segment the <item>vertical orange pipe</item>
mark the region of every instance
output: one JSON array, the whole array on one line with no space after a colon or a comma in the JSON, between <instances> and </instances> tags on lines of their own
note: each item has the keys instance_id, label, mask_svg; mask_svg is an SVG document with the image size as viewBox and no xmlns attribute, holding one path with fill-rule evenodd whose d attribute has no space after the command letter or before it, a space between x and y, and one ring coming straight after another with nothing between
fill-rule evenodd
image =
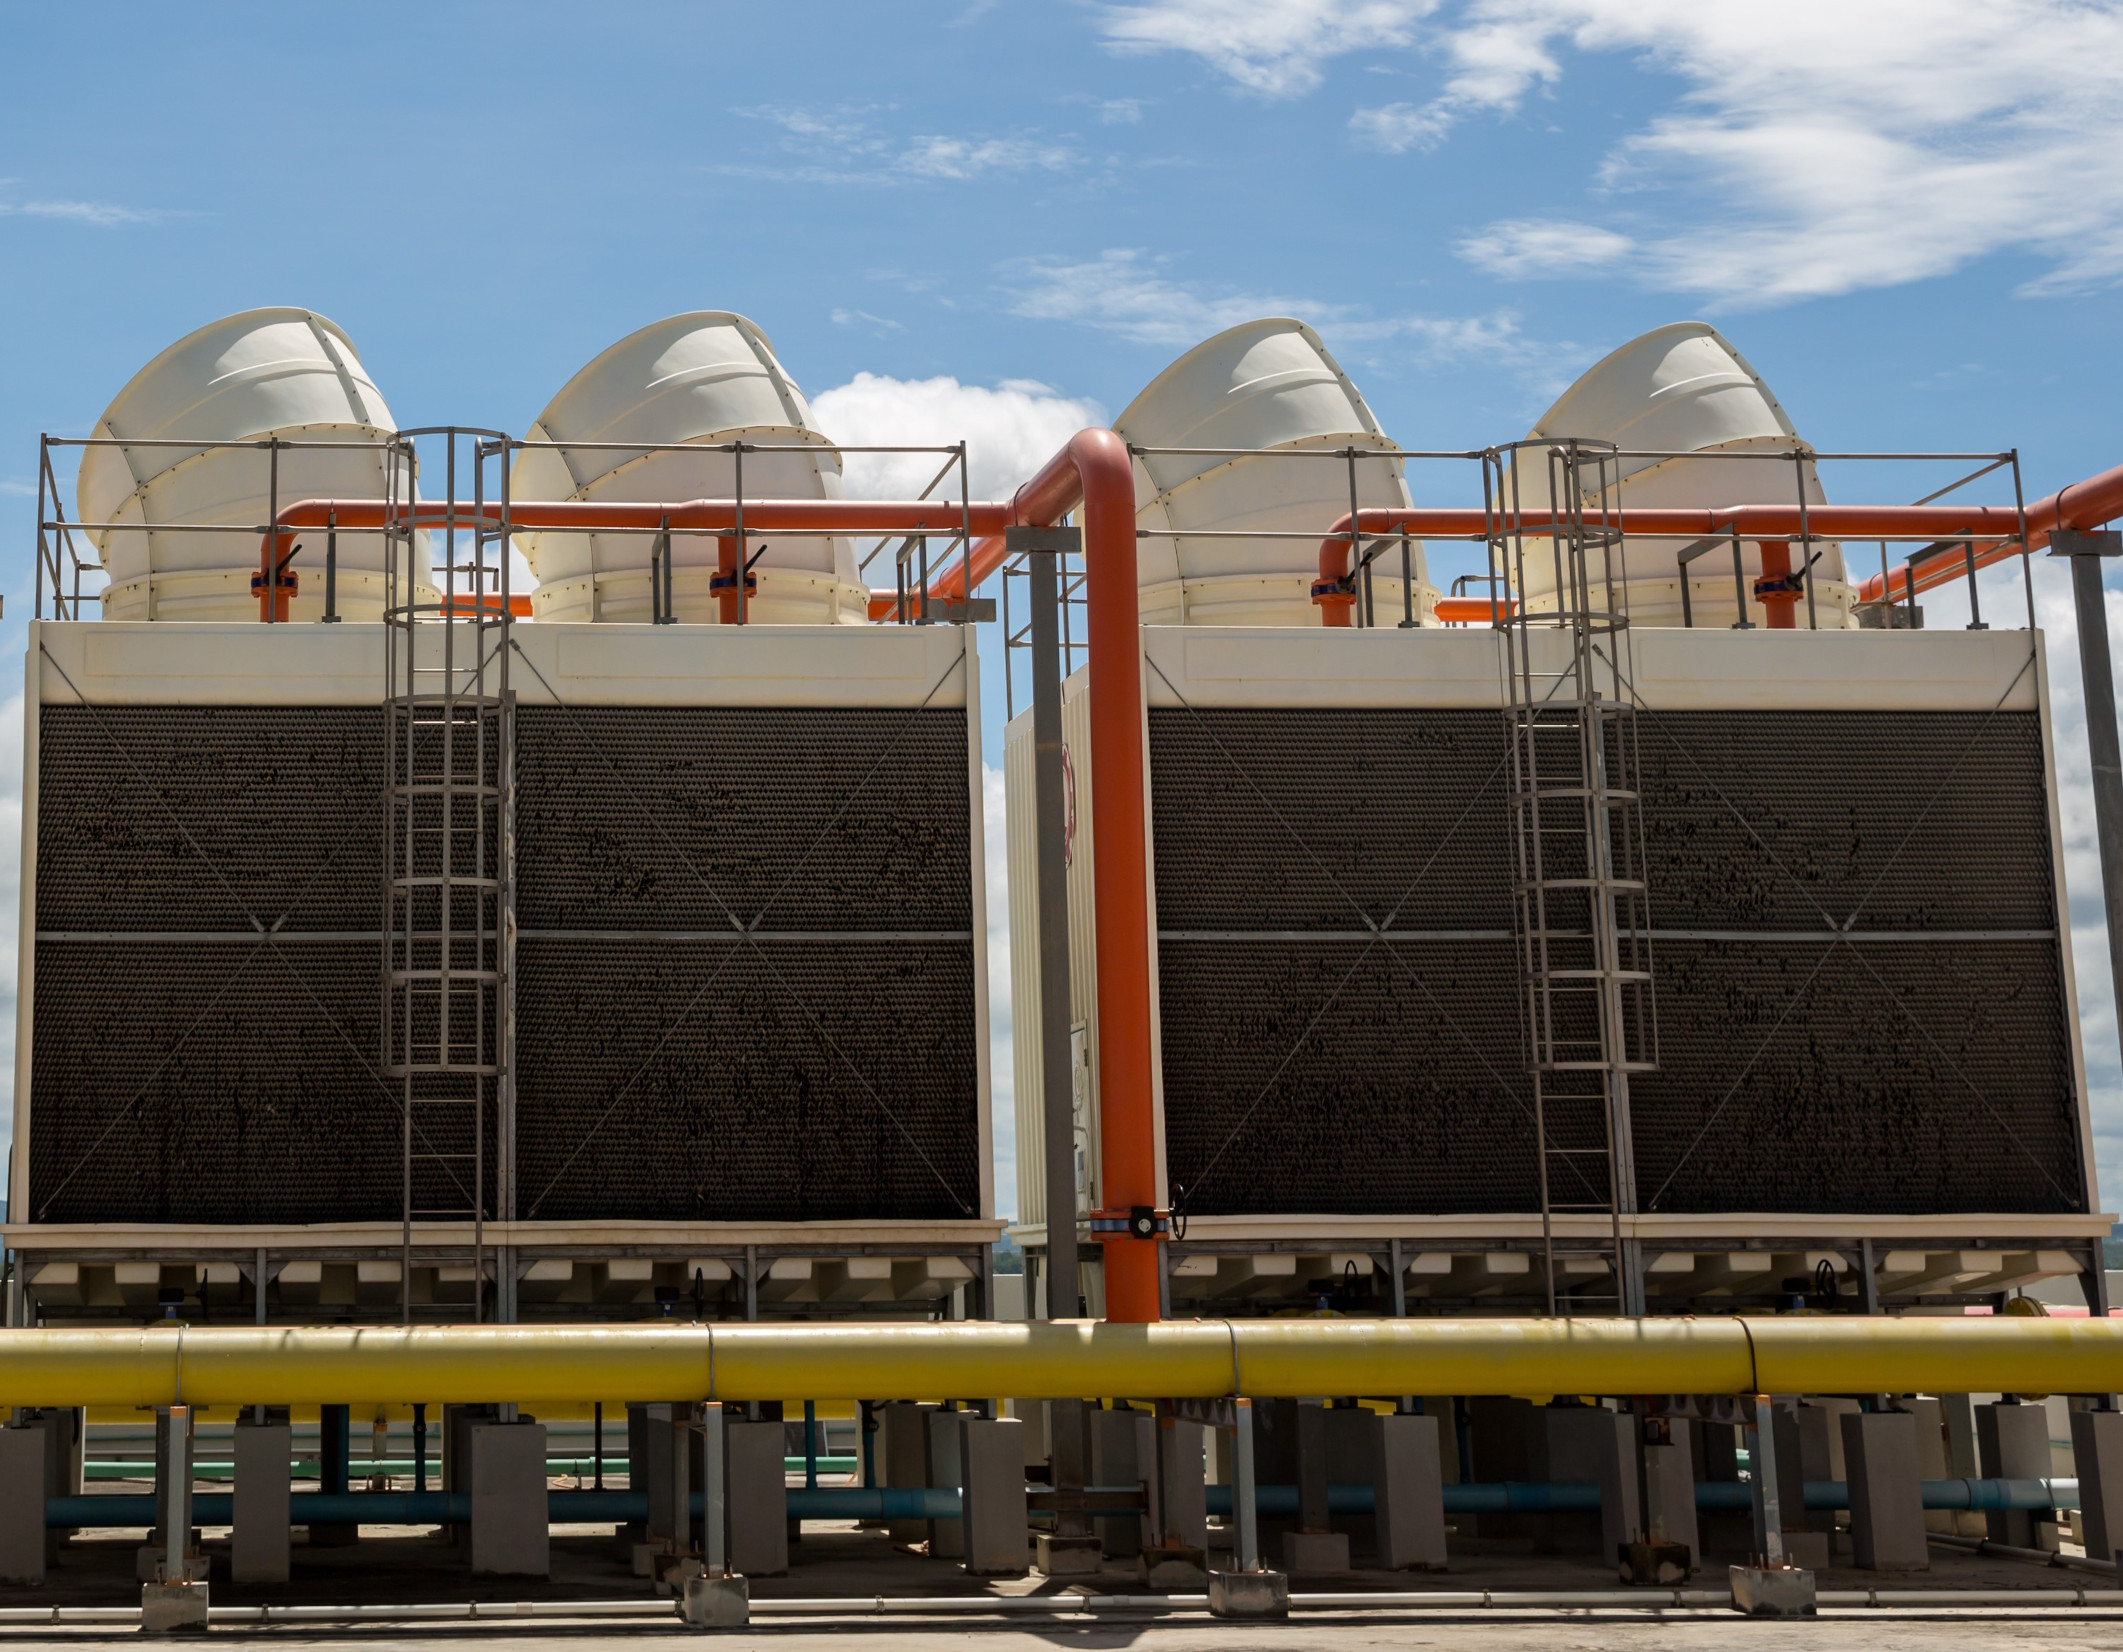
<instances>
[{"instance_id":1,"label":"vertical orange pipe","mask_svg":"<svg viewBox=\"0 0 2123 1652\"><path fill-rule=\"evenodd\" d=\"M732 535L724 534L717 539L718 571L716 580L719 624L733 626L739 623L739 598L738 583L742 561L741 542Z\"/></svg>"},{"instance_id":2,"label":"vertical orange pipe","mask_svg":"<svg viewBox=\"0 0 2123 1652\"><path fill-rule=\"evenodd\" d=\"M1791 569L1789 541L1758 541L1761 558L1761 578L1756 582L1755 595L1765 609L1769 629L1795 629L1799 592L1788 585Z\"/></svg>"},{"instance_id":3,"label":"vertical orange pipe","mask_svg":"<svg viewBox=\"0 0 2123 1652\"><path fill-rule=\"evenodd\" d=\"M1157 1177L1153 1077L1143 698L1133 476L1125 443L1110 430L1086 429L1016 494L1012 509L1019 523L1049 526L1079 503L1086 566L1094 911L1098 958L1096 987L1102 1210L1093 1214L1104 1251L1105 1307L1108 1321L1149 1324L1160 1318L1161 1235L1138 1239L1126 1230L1128 1213L1145 1207L1162 1217L1164 1202Z\"/></svg>"}]
</instances>

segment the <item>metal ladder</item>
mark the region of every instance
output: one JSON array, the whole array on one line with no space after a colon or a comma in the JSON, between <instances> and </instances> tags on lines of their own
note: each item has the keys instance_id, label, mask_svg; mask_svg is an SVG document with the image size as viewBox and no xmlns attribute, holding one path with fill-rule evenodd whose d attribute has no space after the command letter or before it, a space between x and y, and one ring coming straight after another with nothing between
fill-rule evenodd
<instances>
[{"instance_id":1,"label":"metal ladder","mask_svg":"<svg viewBox=\"0 0 2123 1652\"><path fill-rule=\"evenodd\" d=\"M487 1240L487 1224L509 1212L512 1036L510 983L513 941L513 776L509 687L508 442L500 433L445 429L401 433L389 452L386 519L386 733L389 744L384 863L383 1068L403 1100L401 1317L410 1323L417 1305L453 1312L439 1287L431 1304L415 1304L416 1264L466 1274L475 1321L507 1302ZM445 504L418 504L419 438L444 448ZM422 589L431 542L440 597ZM460 510L459 489L468 479L470 511ZM437 1227L456 1236L437 1242Z\"/></svg>"},{"instance_id":2,"label":"metal ladder","mask_svg":"<svg viewBox=\"0 0 2123 1652\"><path fill-rule=\"evenodd\" d=\"M1548 1314L1590 1309L1638 1317L1644 1310L1641 1248L1621 1222L1636 1209L1628 1078L1657 1066L1657 1037L1621 528L1601 515L1603 503L1618 500L1619 462L1609 445L1561 439L1491 449L1484 458L1491 570L1519 600L1499 629L1508 735L1514 922L1533 1106ZM1553 575L1554 607L1532 612L1526 599L1528 571Z\"/></svg>"}]
</instances>

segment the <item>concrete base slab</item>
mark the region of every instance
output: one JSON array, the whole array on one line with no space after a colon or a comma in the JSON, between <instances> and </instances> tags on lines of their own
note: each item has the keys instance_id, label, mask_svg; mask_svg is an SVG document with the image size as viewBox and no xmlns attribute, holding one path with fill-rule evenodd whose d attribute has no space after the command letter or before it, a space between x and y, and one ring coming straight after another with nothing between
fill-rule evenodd
<instances>
[{"instance_id":1,"label":"concrete base slab","mask_svg":"<svg viewBox=\"0 0 2123 1652\"><path fill-rule=\"evenodd\" d=\"M1213 1616L1232 1618L1284 1618L1289 1613L1289 1582L1286 1574L1275 1572L1237 1572L1211 1571L1208 1583L1209 1608Z\"/></svg>"},{"instance_id":2,"label":"concrete base slab","mask_svg":"<svg viewBox=\"0 0 2123 1652\"><path fill-rule=\"evenodd\" d=\"M704 1574L706 1568L698 1556L685 1554L659 1553L652 1558L655 1593L674 1598L680 1598L690 1578Z\"/></svg>"},{"instance_id":3,"label":"concrete base slab","mask_svg":"<svg viewBox=\"0 0 2123 1652\"><path fill-rule=\"evenodd\" d=\"M1035 1539L1035 1569L1048 1577L1095 1575L1101 1569L1101 1543L1095 1536L1059 1536L1040 1532Z\"/></svg>"},{"instance_id":4,"label":"concrete base slab","mask_svg":"<svg viewBox=\"0 0 2123 1652\"><path fill-rule=\"evenodd\" d=\"M711 1576L697 1572L688 1577L677 1602L677 1615L688 1627L699 1629L735 1628L749 1624L749 1601L748 1580L740 1575Z\"/></svg>"},{"instance_id":5,"label":"concrete base slab","mask_svg":"<svg viewBox=\"0 0 2123 1652\"><path fill-rule=\"evenodd\" d=\"M1283 1555L1285 1571L1295 1575L1322 1575L1348 1572L1351 1568L1350 1543L1346 1533L1293 1531L1283 1534Z\"/></svg>"},{"instance_id":6,"label":"concrete base slab","mask_svg":"<svg viewBox=\"0 0 2123 1652\"><path fill-rule=\"evenodd\" d=\"M164 1634L207 1631L209 1609L209 1586L203 1582L147 1583L141 1587L141 1631L147 1634Z\"/></svg>"},{"instance_id":7,"label":"concrete base slab","mask_svg":"<svg viewBox=\"0 0 2123 1652\"><path fill-rule=\"evenodd\" d=\"M1815 1575L1812 1571L1796 1567L1762 1568L1735 1565L1728 1568L1734 1609L1752 1617L1782 1619L1817 1616Z\"/></svg>"},{"instance_id":8,"label":"concrete base slab","mask_svg":"<svg viewBox=\"0 0 2123 1652\"><path fill-rule=\"evenodd\" d=\"M1630 1585L1678 1586L1686 1580L1693 1570L1691 1550L1684 1543L1659 1541L1636 1541L1622 1546L1619 1569L1621 1581Z\"/></svg>"},{"instance_id":9,"label":"concrete base slab","mask_svg":"<svg viewBox=\"0 0 2123 1652\"><path fill-rule=\"evenodd\" d=\"M632 1571L634 1576L644 1578L654 1578L657 1572L657 1560L666 1553L665 1546L658 1542L636 1541L631 1546Z\"/></svg>"},{"instance_id":10,"label":"concrete base slab","mask_svg":"<svg viewBox=\"0 0 2123 1652\"><path fill-rule=\"evenodd\" d=\"M1182 1545L1145 1547L1138 1556L1138 1575L1143 1586L1154 1591L1200 1590L1206 1585L1208 1570L1206 1549Z\"/></svg>"}]
</instances>

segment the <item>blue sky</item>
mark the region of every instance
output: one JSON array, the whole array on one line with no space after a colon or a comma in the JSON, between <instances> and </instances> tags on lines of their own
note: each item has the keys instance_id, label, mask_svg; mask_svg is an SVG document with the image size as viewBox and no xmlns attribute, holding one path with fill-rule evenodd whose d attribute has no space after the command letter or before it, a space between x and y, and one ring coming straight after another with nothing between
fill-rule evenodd
<instances>
[{"instance_id":1,"label":"blue sky","mask_svg":"<svg viewBox=\"0 0 2123 1652\"><path fill-rule=\"evenodd\" d=\"M1597 355L1650 326L1696 314L1716 321L1774 386L1804 436L1822 448L2021 448L2033 494L2122 460L2116 411L2123 265L2123 5L2062 0L1785 0L1149 0L1145 3L733 6L394 5L8 9L9 85L0 120L0 510L4 656L19 659L28 594L36 432L84 430L138 365L196 325L254 304L308 305L346 327L400 422L525 426L574 370L622 333L675 310L730 307L756 319L841 439L972 439L982 481L1005 489L1075 424L1116 412L1177 352L1227 323L1276 311L1311 319L1404 445L1462 447L1515 437ZM2123 1192L2123 1102L2078 743L2077 672L2061 581L2043 569L2037 587L2053 642L2081 985L2109 1205ZM1911 483L1829 478L1832 497L1914 497Z\"/></svg>"}]
</instances>

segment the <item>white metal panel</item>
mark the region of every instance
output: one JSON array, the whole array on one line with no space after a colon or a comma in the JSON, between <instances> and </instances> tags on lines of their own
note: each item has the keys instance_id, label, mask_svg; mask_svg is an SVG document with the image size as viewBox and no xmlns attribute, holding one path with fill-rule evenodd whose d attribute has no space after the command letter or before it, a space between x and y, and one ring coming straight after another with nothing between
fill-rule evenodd
<instances>
[{"instance_id":1,"label":"white metal panel","mask_svg":"<svg viewBox=\"0 0 2123 1652\"><path fill-rule=\"evenodd\" d=\"M525 436L532 443L613 443L619 447L530 447L517 457L511 489L515 498L648 503L737 498L737 458L718 445L739 440L804 451L754 452L742 456L744 498L820 499L841 497L840 462L814 424L807 402L758 327L731 311L698 311L667 318L621 339L580 370L557 394ZM540 580L532 605L540 620L646 621L651 618L650 536L547 532L520 536L520 546ZM867 599L848 540L819 536L773 535L755 543L758 584L746 616L753 623L867 623ZM704 535L673 540L673 606L681 621L714 622L719 610L708 583L718 559L718 540ZM690 451L650 451L656 444L684 444Z\"/></svg>"},{"instance_id":2,"label":"white metal panel","mask_svg":"<svg viewBox=\"0 0 2123 1652\"><path fill-rule=\"evenodd\" d=\"M380 448L394 433L391 414L342 329L306 308L265 308L232 315L194 332L156 356L119 392L94 428L96 438L244 443L277 437L301 443L354 443L355 450L296 447L275 455L255 447L93 447L83 450L76 505L84 522L122 525L89 530L112 581L102 599L107 618L220 620L254 617L257 601L248 582L259 566L260 528L273 507L315 497L379 498L386 489ZM340 533L337 548L339 609L348 619L380 619L383 602L384 542L379 534ZM302 589L290 605L291 619L314 619L324 612L321 534L301 561ZM222 532L154 532L146 524L241 524Z\"/></svg>"},{"instance_id":3,"label":"white metal panel","mask_svg":"<svg viewBox=\"0 0 2123 1652\"><path fill-rule=\"evenodd\" d=\"M1657 328L1620 347L1592 367L1533 425L1528 440L1573 437L1610 443L1623 449L1677 452L1692 458L1622 460L1618 503L1623 507L1697 507L1784 501L1826 502L1813 465L1805 460L1741 456L1810 454L1776 397L1738 350L1707 323L1688 321ZM1624 572L1631 623L1641 626L1679 626L1683 619L1678 555L1691 541L1631 536L1626 541ZM1689 602L1697 626L1731 626L1736 616L1731 554L1721 547L1689 564ZM1831 541L1814 542L1814 609L1820 627L1841 629L1853 624L1841 545ZM1528 508L1546 508L1551 493L1546 469L1535 455L1522 455L1518 493ZM1553 562L1529 558L1526 592L1535 611L1554 607ZM1741 570L1750 621L1765 625L1766 612L1750 593L1762 565L1758 544L1741 542Z\"/></svg>"},{"instance_id":4,"label":"white metal panel","mask_svg":"<svg viewBox=\"0 0 2123 1652\"><path fill-rule=\"evenodd\" d=\"M1650 710L2037 710L2040 666L2031 664L2028 631L1732 631L1697 629L1648 629L1634 639L1635 689ZM1498 634L1486 628L1380 629L1344 635L1302 631L1162 626L1143 629L1148 704L1176 705L1175 689L1194 705L1347 708L1405 706L1502 708ZM1567 657L1567 638L1536 632L1537 667L1559 670Z\"/></svg>"},{"instance_id":5,"label":"white metal panel","mask_svg":"<svg viewBox=\"0 0 2123 1652\"><path fill-rule=\"evenodd\" d=\"M1313 452L1319 457L1138 455L1135 460L1139 527L1160 532L1138 544L1142 614L1147 623L1318 626L1322 611L1311 602L1319 537L1356 502L1364 508L1402 506L1410 502L1399 460L1338 457L1343 449L1374 452L1393 449L1362 397L1311 328L1291 318L1262 318L1222 332L1179 357L1132 401L1112 426L1131 445ZM1397 615L1403 602L1398 548L1374 565L1374 600ZM1427 616L1437 594L1427 586L1421 545L1410 547L1418 615ZM1183 537L1188 532L1297 532L1295 539Z\"/></svg>"},{"instance_id":6,"label":"white metal panel","mask_svg":"<svg viewBox=\"0 0 2123 1652\"><path fill-rule=\"evenodd\" d=\"M719 705L958 707L968 704L967 633L963 627L755 627L522 625L515 632L519 655L511 683L524 704L672 706ZM380 623L329 627L257 624L171 625L38 621L31 637L31 681L45 703L75 703L78 695L98 704L376 705L379 697ZM440 638L424 635L422 662L440 664Z\"/></svg>"}]
</instances>

